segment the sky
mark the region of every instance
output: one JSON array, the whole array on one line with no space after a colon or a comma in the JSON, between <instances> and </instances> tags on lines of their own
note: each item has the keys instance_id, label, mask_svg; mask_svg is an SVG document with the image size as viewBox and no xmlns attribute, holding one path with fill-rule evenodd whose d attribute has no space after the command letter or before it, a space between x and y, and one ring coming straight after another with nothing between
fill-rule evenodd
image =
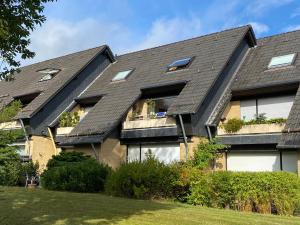
<instances>
[{"instance_id":1,"label":"sky","mask_svg":"<svg viewBox=\"0 0 300 225\"><path fill-rule=\"evenodd\" d=\"M32 32L30 49L37 53L33 59L23 61L22 65L28 64L106 44L110 46L114 54L121 54L174 42L247 24L252 24L257 38L268 36L284 32L300 29L300 0L175 0L61 0L57 0L56 2L46 3L44 13L48 20Z\"/></svg>"}]
</instances>

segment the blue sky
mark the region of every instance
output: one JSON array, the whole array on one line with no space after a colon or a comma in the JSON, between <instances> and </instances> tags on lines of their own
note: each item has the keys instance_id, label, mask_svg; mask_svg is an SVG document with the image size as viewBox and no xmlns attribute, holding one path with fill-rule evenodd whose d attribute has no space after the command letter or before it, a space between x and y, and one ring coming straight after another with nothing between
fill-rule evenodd
<instances>
[{"instance_id":1,"label":"blue sky","mask_svg":"<svg viewBox=\"0 0 300 225\"><path fill-rule=\"evenodd\" d=\"M109 45L115 54L119 54L161 45L202 35L246 24L253 25L257 38L294 30L300 28L300 0L193 0L150 0L146 1L132 0L60 0L56 2L47 4L44 12L48 20L31 34L31 49L36 52L36 58L22 63L27 64L105 44Z\"/></svg>"}]
</instances>

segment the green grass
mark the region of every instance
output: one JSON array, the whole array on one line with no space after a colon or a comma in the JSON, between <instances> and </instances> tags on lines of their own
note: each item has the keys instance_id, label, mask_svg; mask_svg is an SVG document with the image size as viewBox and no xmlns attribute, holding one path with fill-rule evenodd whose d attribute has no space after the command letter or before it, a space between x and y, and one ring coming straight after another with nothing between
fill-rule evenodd
<instances>
[{"instance_id":1,"label":"green grass","mask_svg":"<svg viewBox=\"0 0 300 225\"><path fill-rule=\"evenodd\" d=\"M0 187L0 225L6 225L47 224L68 224L72 225L81 224L128 224L133 225L156 224L168 224L173 225L178 224L183 225L187 224L190 225L194 224L217 225L225 224L232 225L238 224L247 225L247 224L254 225L260 224L267 225L282 224L287 225L296 224L300 224L300 218L292 217L285 217L247 213L242 213L234 211L192 206L188 205L170 202L146 201L111 197L100 194L90 194L59 192L48 191L40 189L36 190L26 190L23 188L14 188Z\"/></svg>"}]
</instances>

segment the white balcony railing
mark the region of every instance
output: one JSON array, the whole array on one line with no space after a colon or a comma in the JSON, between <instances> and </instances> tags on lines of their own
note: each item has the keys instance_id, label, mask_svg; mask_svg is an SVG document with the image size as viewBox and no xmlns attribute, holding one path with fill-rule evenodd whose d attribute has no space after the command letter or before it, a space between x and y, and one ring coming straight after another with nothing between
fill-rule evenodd
<instances>
[{"instance_id":1,"label":"white balcony railing","mask_svg":"<svg viewBox=\"0 0 300 225\"><path fill-rule=\"evenodd\" d=\"M123 124L123 129L137 129L150 128L167 127L171 127L176 126L176 121L174 118L170 117L164 117L164 118L146 119L130 121L125 121Z\"/></svg>"},{"instance_id":2,"label":"white balcony railing","mask_svg":"<svg viewBox=\"0 0 300 225\"><path fill-rule=\"evenodd\" d=\"M254 134L273 133L281 133L284 128L285 124L283 123L281 124L261 124L245 125L238 131L234 133L227 133L224 128L218 126L217 135L233 135L250 134Z\"/></svg>"},{"instance_id":3,"label":"white balcony railing","mask_svg":"<svg viewBox=\"0 0 300 225\"><path fill-rule=\"evenodd\" d=\"M10 121L12 122L8 122L0 123L0 130L3 130L7 129L9 130L14 129L18 129L22 128L20 123L18 122L20 121Z\"/></svg>"},{"instance_id":4,"label":"white balcony railing","mask_svg":"<svg viewBox=\"0 0 300 225\"><path fill-rule=\"evenodd\" d=\"M58 135L62 135L60 136L65 135L66 135L70 133L74 128L75 127L58 127L56 130L56 134Z\"/></svg>"}]
</instances>

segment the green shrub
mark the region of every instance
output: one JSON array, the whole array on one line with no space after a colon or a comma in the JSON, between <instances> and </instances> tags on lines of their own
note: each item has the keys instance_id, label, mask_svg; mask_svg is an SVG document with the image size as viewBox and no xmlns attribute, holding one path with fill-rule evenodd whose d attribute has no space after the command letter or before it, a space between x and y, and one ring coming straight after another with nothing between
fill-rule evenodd
<instances>
[{"instance_id":1,"label":"green shrub","mask_svg":"<svg viewBox=\"0 0 300 225\"><path fill-rule=\"evenodd\" d=\"M110 172L110 168L104 165L100 164L94 159L87 159L87 160L75 162L65 162L63 166L62 162L57 166L53 166L44 171L41 177L42 185L44 188L51 190L71 191L78 192L98 192L104 190L104 184L107 177Z\"/></svg>"},{"instance_id":2,"label":"green shrub","mask_svg":"<svg viewBox=\"0 0 300 225\"><path fill-rule=\"evenodd\" d=\"M111 195L127 197L140 199L161 198L172 197L173 193L173 188L175 183L178 179L178 174L173 170L171 166L167 166L153 158L154 157L149 156L148 159L142 162L131 162L123 165L110 175L107 181L105 188L106 192Z\"/></svg>"},{"instance_id":3,"label":"green shrub","mask_svg":"<svg viewBox=\"0 0 300 225\"><path fill-rule=\"evenodd\" d=\"M299 178L295 174L284 172L211 172L207 173L200 173L196 176L193 175L190 180L190 193L187 198L188 203L198 205L222 208L229 208L244 211L253 211L261 213L271 213L272 207L279 215L292 215L294 211L299 203L297 196L300 190L300 185Z\"/></svg>"},{"instance_id":4,"label":"green shrub","mask_svg":"<svg viewBox=\"0 0 300 225\"><path fill-rule=\"evenodd\" d=\"M240 130L244 124L244 122L243 121L239 119L233 118L234 119L229 119L223 126L226 132L229 133L234 133Z\"/></svg>"},{"instance_id":5,"label":"green shrub","mask_svg":"<svg viewBox=\"0 0 300 225\"><path fill-rule=\"evenodd\" d=\"M10 105L4 108L0 111L0 123L12 121L12 118L16 116L21 109L22 107L22 105L20 101L13 101Z\"/></svg>"},{"instance_id":6,"label":"green shrub","mask_svg":"<svg viewBox=\"0 0 300 225\"><path fill-rule=\"evenodd\" d=\"M68 163L80 162L85 161L91 159L91 157L80 152L74 152L76 151L68 152L63 151L58 155L54 156L49 160L47 164L47 168L49 169L53 167L61 166L65 166L67 162Z\"/></svg>"},{"instance_id":7,"label":"green shrub","mask_svg":"<svg viewBox=\"0 0 300 225\"><path fill-rule=\"evenodd\" d=\"M76 126L79 122L80 121L80 117L78 113L79 112L64 112L60 117L59 121L60 127L72 127Z\"/></svg>"},{"instance_id":8,"label":"green shrub","mask_svg":"<svg viewBox=\"0 0 300 225\"><path fill-rule=\"evenodd\" d=\"M211 141L204 141L198 144L196 150L195 148L194 153L193 160L192 158L189 162L193 165L192 166L199 168L197 169L208 169L215 159L219 157L219 152L222 150L226 149L228 146L221 144L216 143L215 139Z\"/></svg>"},{"instance_id":9,"label":"green shrub","mask_svg":"<svg viewBox=\"0 0 300 225\"><path fill-rule=\"evenodd\" d=\"M19 181L20 174L21 168L21 162L20 157L17 152L17 149L14 147L7 146L9 147L0 147L0 185L11 186L17 185Z\"/></svg>"}]
</instances>

